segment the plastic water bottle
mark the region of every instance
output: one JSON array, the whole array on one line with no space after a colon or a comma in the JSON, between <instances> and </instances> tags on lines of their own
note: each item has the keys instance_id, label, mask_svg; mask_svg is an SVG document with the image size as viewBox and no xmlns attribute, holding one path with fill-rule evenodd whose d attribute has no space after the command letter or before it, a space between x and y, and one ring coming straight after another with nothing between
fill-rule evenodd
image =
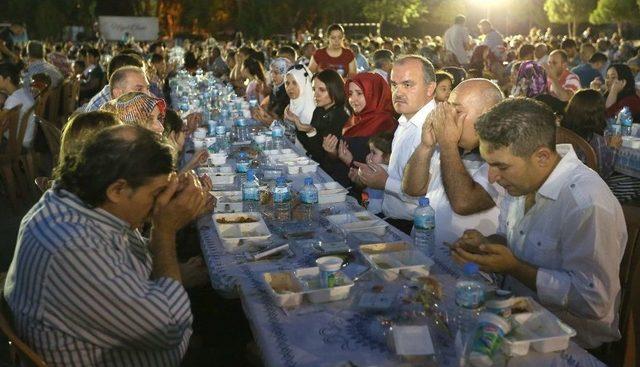
<instances>
[{"instance_id":1,"label":"plastic water bottle","mask_svg":"<svg viewBox=\"0 0 640 367\"><path fill-rule=\"evenodd\" d=\"M632 136L632 130L633 118L630 110L627 105L620 110L617 116L617 121L621 128L621 136Z\"/></svg>"},{"instance_id":2,"label":"plastic water bottle","mask_svg":"<svg viewBox=\"0 0 640 367\"><path fill-rule=\"evenodd\" d=\"M433 256L435 251L435 211L429 204L429 199L425 197L419 198L419 204L414 213L414 244L416 248L428 256Z\"/></svg>"},{"instance_id":3,"label":"plastic water bottle","mask_svg":"<svg viewBox=\"0 0 640 367\"><path fill-rule=\"evenodd\" d=\"M255 212L259 211L260 202L259 183L255 176L255 172L252 168L247 171L247 180L242 185L241 192L242 190L243 211L248 212Z\"/></svg>"},{"instance_id":4,"label":"plastic water bottle","mask_svg":"<svg viewBox=\"0 0 640 367\"><path fill-rule=\"evenodd\" d=\"M215 120L208 120L208 136L215 136L216 134L216 130L215 132L216 126L217 124Z\"/></svg>"},{"instance_id":5,"label":"plastic water bottle","mask_svg":"<svg viewBox=\"0 0 640 367\"><path fill-rule=\"evenodd\" d=\"M300 193L300 200L304 206L304 220L312 220L314 207L318 202L318 191L317 187L313 183L313 177L307 177L304 181L304 185Z\"/></svg>"},{"instance_id":6,"label":"plastic water bottle","mask_svg":"<svg viewBox=\"0 0 640 367\"><path fill-rule=\"evenodd\" d=\"M221 122L220 121L216 127L215 126L216 140L217 144L220 151L225 151L228 147L228 143L229 143L226 138L226 129L225 125Z\"/></svg>"},{"instance_id":7,"label":"plastic water bottle","mask_svg":"<svg viewBox=\"0 0 640 367\"><path fill-rule=\"evenodd\" d=\"M276 179L276 185L274 189L273 196L275 215L276 220L281 221L286 221L290 219L290 205L291 197L289 189L286 183L285 177L281 176Z\"/></svg>"},{"instance_id":8,"label":"plastic water bottle","mask_svg":"<svg viewBox=\"0 0 640 367\"><path fill-rule=\"evenodd\" d=\"M236 120L236 135L237 141L242 142L249 141L249 131L247 126L247 122L244 118L240 118Z\"/></svg>"},{"instance_id":9,"label":"plastic water bottle","mask_svg":"<svg viewBox=\"0 0 640 367\"><path fill-rule=\"evenodd\" d=\"M271 126L273 149L283 149L284 145L284 128L282 124L277 120L274 120Z\"/></svg>"},{"instance_id":10,"label":"plastic water bottle","mask_svg":"<svg viewBox=\"0 0 640 367\"><path fill-rule=\"evenodd\" d=\"M346 76L345 75L345 71L341 64L337 69L338 70L336 70L338 74L342 77Z\"/></svg>"},{"instance_id":11,"label":"plastic water bottle","mask_svg":"<svg viewBox=\"0 0 640 367\"><path fill-rule=\"evenodd\" d=\"M238 158L236 162L236 172L239 173L248 173L249 168L250 164L250 160L245 152L241 152L238 154Z\"/></svg>"},{"instance_id":12,"label":"plastic water bottle","mask_svg":"<svg viewBox=\"0 0 640 367\"><path fill-rule=\"evenodd\" d=\"M456 307L454 318L455 318L455 325L457 329L456 340L456 346L463 350L476 325L477 319L484 303L485 295L485 289L481 280L479 280L479 265L469 262L464 265L463 270L464 275L457 281L455 293Z\"/></svg>"}]
</instances>

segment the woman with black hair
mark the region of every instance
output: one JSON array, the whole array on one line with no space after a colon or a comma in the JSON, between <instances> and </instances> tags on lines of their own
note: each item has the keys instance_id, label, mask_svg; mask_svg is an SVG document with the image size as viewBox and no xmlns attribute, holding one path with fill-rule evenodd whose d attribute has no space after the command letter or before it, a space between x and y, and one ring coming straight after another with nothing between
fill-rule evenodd
<instances>
[{"instance_id":1,"label":"woman with black hair","mask_svg":"<svg viewBox=\"0 0 640 367\"><path fill-rule=\"evenodd\" d=\"M297 116L287 108L285 118L293 122L298 131L305 133L301 142L310 157L320 164L323 169L331 175L333 170L327 155L322 146L323 139L330 134L340 138L342 134L343 127L349 118L349 116L345 108L345 103L346 99L344 89L344 82L341 76L334 70L328 69L320 72L315 75L312 80L312 85L316 107L309 125L303 124Z\"/></svg>"},{"instance_id":2,"label":"woman with black hair","mask_svg":"<svg viewBox=\"0 0 640 367\"><path fill-rule=\"evenodd\" d=\"M248 84L245 91L245 97L247 101L256 100L261 103L270 92L264 68L260 61L252 57L251 57L244 60L242 70L243 76L249 80Z\"/></svg>"},{"instance_id":3,"label":"woman with black hair","mask_svg":"<svg viewBox=\"0 0 640 367\"><path fill-rule=\"evenodd\" d=\"M636 94L634 78L630 68L626 65L622 64L611 64L607 70L605 82L606 90L604 94L605 98L606 114L607 118L615 117L620 110L624 107L628 107L632 114L635 122L640 121L640 97Z\"/></svg>"}]
</instances>

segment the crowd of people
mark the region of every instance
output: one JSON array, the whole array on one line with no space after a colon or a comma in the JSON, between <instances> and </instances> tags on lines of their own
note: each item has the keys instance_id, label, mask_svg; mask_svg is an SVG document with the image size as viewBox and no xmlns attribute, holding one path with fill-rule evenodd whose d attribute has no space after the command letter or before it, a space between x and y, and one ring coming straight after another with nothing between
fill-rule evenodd
<instances>
[{"instance_id":1,"label":"crowd of people","mask_svg":"<svg viewBox=\"0 0 640 367\"><path fill-rule=\"evenodd\" d=\"M619 266L628 238L620 203L634 199L640 191L639 181L614 171L614 160L621 142L609 133L611 120L626 106L640 123L640 101L635 83L640 80L640 51L618 35L593 37L588 30L577 40L533 29L530 34L505 37L483 19L476 30L467 28L465 16L459 15L443 36L416 39L369 37L348 41L341 25L328 26L325 39L278 43L270 40L221 42L215 40L77 44L31 41L22 47L11 40L24 29L17 24L0 34L0 105L5 110L21 105L21 114L33 113L35 81L44 74L47 87L56 88L66 77L80 80L80 105L63 130L61 154L51 177L50 187L23 220L4 289L19 335L52 365L180 365L197 322L196 301L185 289L208 282L191 223L215 205L208 193L212 183L206 176L198 177L191 171L206 160L208 152L195 150L189 136L202 120L197 113L183 119L172 109L170 81L181 68L194 75L200 68L223 80L252 103L252 118L266 126L279 119L296 131L296 142L369 210L409 235L413 217L419 198L427 195L436 213L436 244L451 246L452 260L478 263L483 270L498 273L521 294L530 294L578 331L577 343L597 354L606 344L621 338L618 329ZM582 154L569 146L556 144L557 128L570 129L594 147L598 163L595 172L580 161ZM22 146L31 150L38 130L38 119L30 115ZM179 48L182 59L173 58Z\"/></svg>"}]
</instances>

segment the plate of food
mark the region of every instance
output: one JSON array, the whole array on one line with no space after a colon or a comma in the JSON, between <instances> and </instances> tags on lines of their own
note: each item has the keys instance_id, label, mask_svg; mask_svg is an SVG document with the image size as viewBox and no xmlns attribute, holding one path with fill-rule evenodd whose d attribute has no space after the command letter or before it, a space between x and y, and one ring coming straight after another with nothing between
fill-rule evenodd
<instances>
[{"instance_id":1,"label":"plate of food","mask_svg":"<svg viewBox=\"0 0 640 367\"><path fill-rule=\"evenodd\" d=\"M225 249L231 252L237 252L245 249L246 246L252 243L266 241L271 235L271 234L260 213L254 212L242 212L238 213L218 213L213 215L213 219L215 227Z\"/></svg>"}]
</instances>

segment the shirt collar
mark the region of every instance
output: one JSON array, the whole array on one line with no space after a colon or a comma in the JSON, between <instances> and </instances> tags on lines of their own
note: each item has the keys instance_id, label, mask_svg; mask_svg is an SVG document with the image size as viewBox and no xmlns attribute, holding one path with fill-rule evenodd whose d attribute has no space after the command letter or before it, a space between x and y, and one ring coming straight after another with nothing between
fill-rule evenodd
<instances>
[{"instance_id":1,"label":"shirt collar","mask_svg":"<svg viewBox=\"0 0 640 367\"><path fill-rule=\"evenodd\" d=\"M561 191L565 186L576 166L582 164L578 158L573 148L570 144L556 144L556 150L561 157L562 157L552 172L543 184L538 190L538 194L539 194L552 200L557 200Z\"/></svg>"},{"instance_id":2,"label":"shirt collar","mask_svg":"<svg viewBox=\"0 0 640 367\"><path fill-rule=\"evenodd\" d=\"M54 183L52 189L48 193L65 204L73 208L79 212L97 221L118 231L131 231L132 229L130 224L122 219L107 211L101 208L91 207L85 203L76 195L60 187L58 183Z\"/></svg>"},{"instance_id":3,"label":"shirt collar","mask_svg":"<svg viewBox=\"0 0 640 367\"><path fill-rule=\"evenodd\" d=\"M431 111L436 107L436 103L435 99L432 99L419 110L411 119L407 119L405 115L400 116L398 120L400 125L406 125L407 123L411 123L417 127L421 128L426 118Z\"/></svg>"}]
</instances>

